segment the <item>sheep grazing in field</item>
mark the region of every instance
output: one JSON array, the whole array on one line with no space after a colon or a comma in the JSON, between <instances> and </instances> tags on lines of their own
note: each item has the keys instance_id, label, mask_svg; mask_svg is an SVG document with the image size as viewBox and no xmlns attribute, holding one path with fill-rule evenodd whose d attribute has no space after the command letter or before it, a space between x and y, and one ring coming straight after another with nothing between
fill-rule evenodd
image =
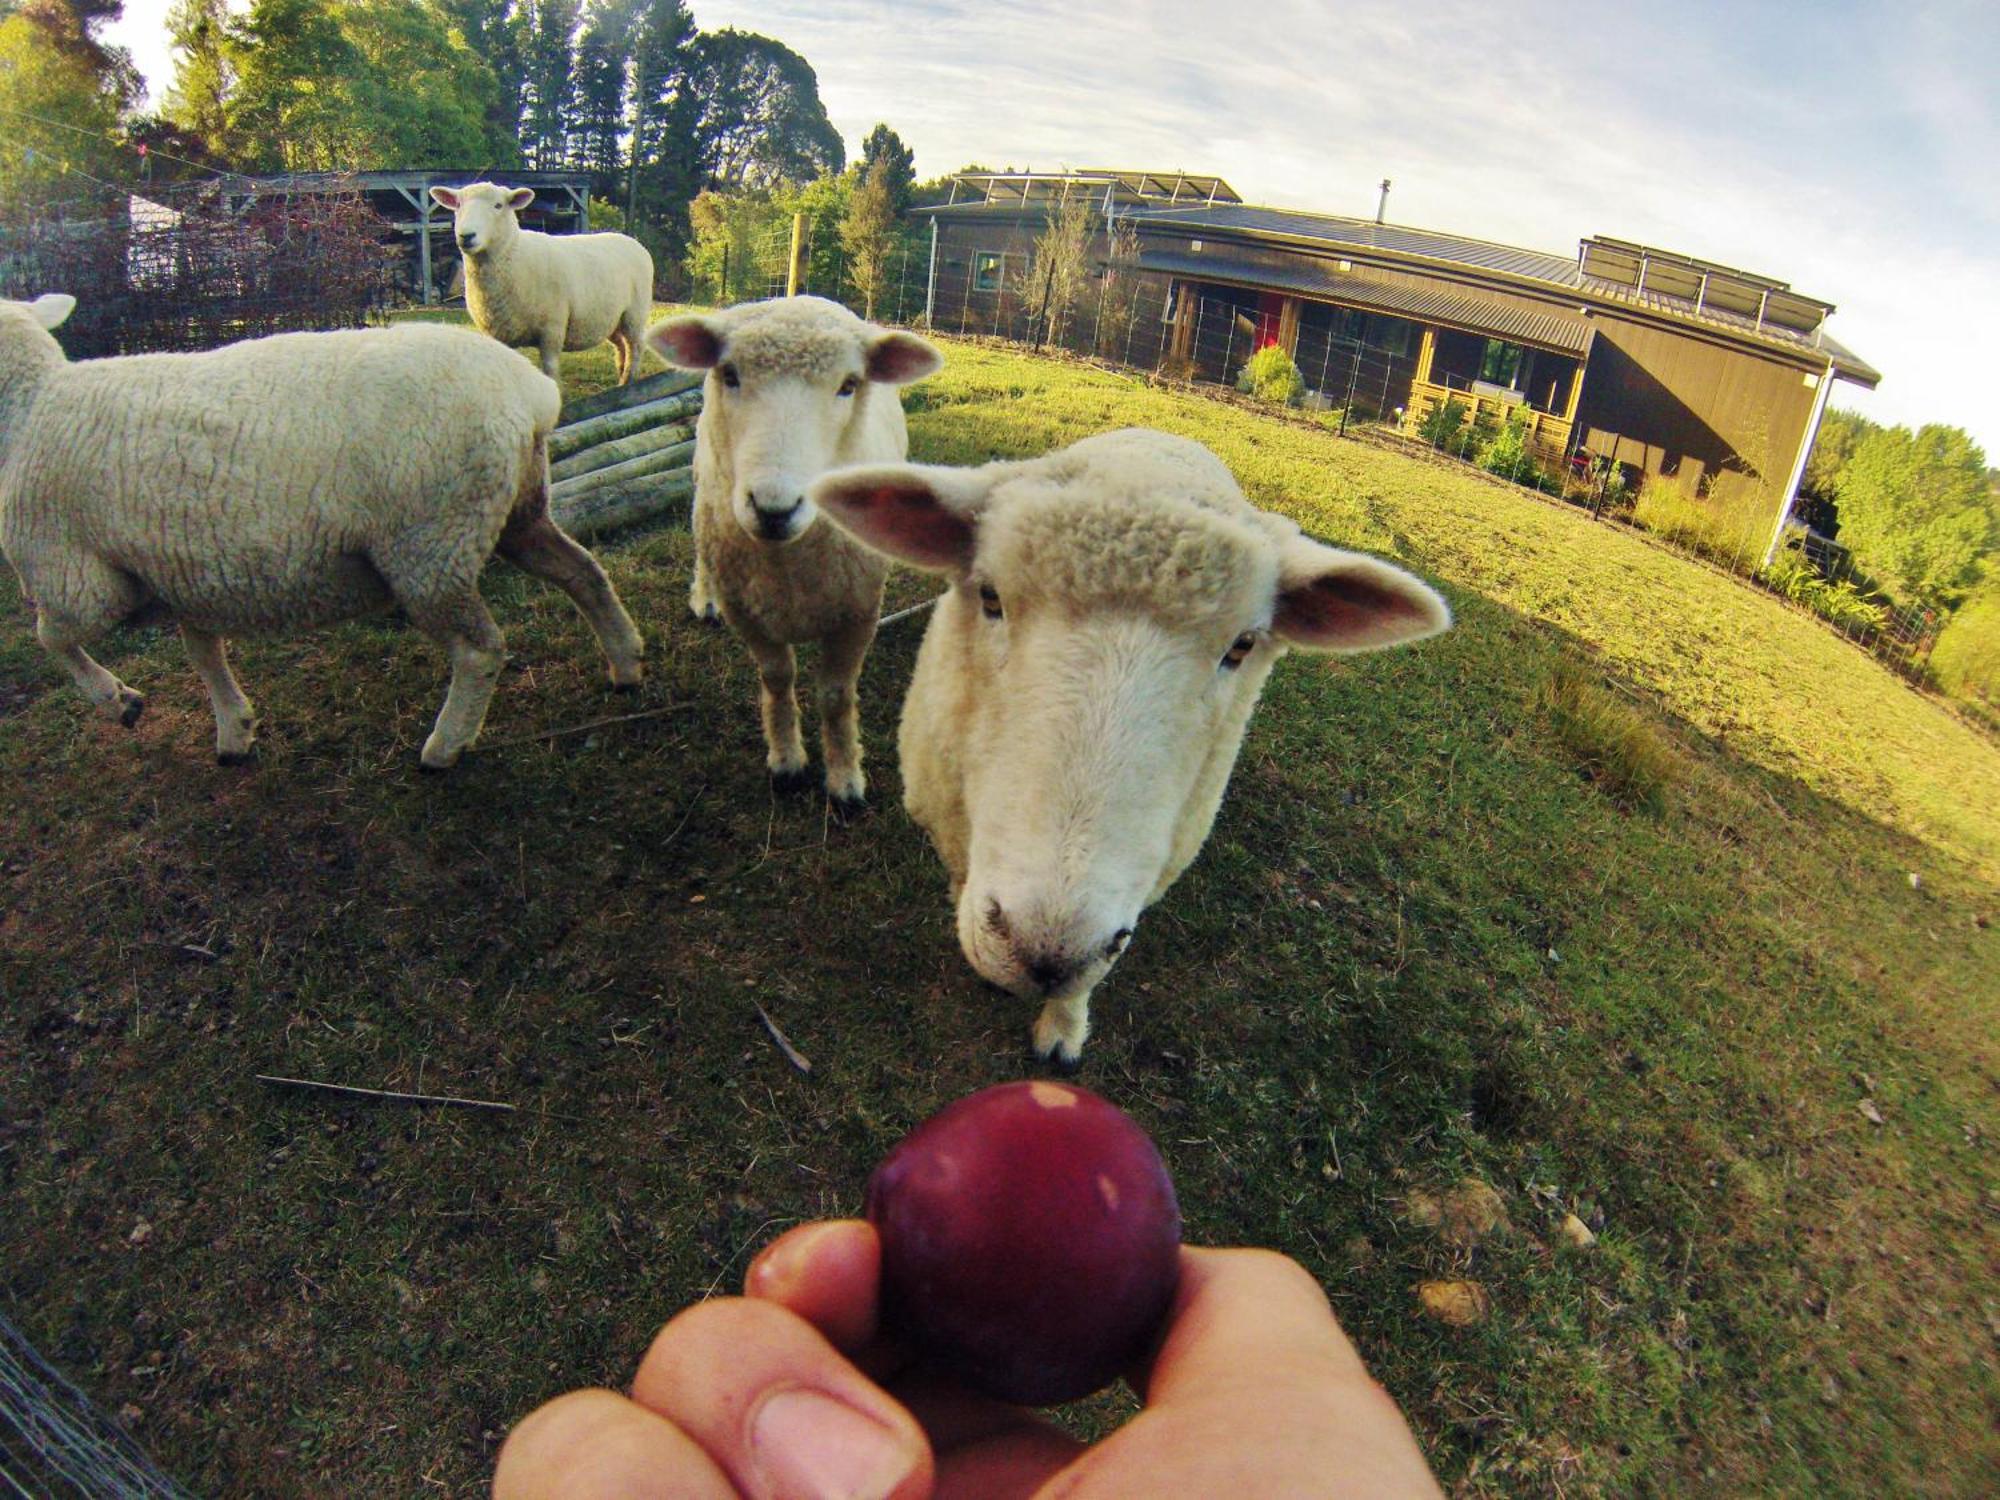
<instances>
[{"instance_id":1,"label":"sheep grazing in field","mask_svg":"<svg viewBox=\"0 0 2000 1500\"><path fill-rule=\"evenodd\" d=\"M927 627L902 715L899 746L908 811L928 831L951 876L961 948L983 978L1044 1005L1031 1033L1037 1054L1074 1065L1088 1034L1088 996L1127 946L1141 911L1159 898L1194 858L1209 833L1252 710L1274 662L1289 648L1350 653L1401 645L1448 629L1449 608L1431 588L1386 562L1307 539L1291 521L1253 508L1214 455L1188 439L1135 429L1095 436L1042 458L965 470L910 465L855 468L823 477L809 493L831 520L874 548L952 581Z\"/></svg>"},{"instance_id":2,"label":"sheep grazing in field","mask_svg":"<svg viewBox=\"0 0 2000 1500\"><path fill-rule=\"evenodd\" d=\"M257 721L225 658L225 634L295 630L356 616L393 602L449 653L453 672L444 706L421 752L425 768L450 767L478 734L504 661L504 643L477 589L480 572L493 551L566 591L597 633L617 687L641 681L643 643L598 563L548 518L546 441L560 406L556 385L509 351L468 331L433 326L279 335L202 353L143 355L70 364L49 331L68 317L75 299L53 294L28 304L0 301L0 544L36 613L36 635L94 705L130 728L145 700L83 651L86 641L132 616L171 615L213 702L219 759L233 763L250 753Z\"/></svg>"},{"instance_id":3,"label":"sheep grazing in field","mask_svg":"<svg viewBox=\"0 0 2000 1500\"><path fill-rule=\"evenodd\" d=\"M855 687L879 617L887 561L833 527L817 526L806 486L818 475L838 465L905 458L908 437L896 387L934 373L942 359L924 339L865 323L835 302L795 296L666 320L647 332L647 343L673 366L709 371L696 435L694 524L697 565L689 603L697 618L721 616L747 645L758 666L768 769L775 787L785 792L810 786L793 687L796 644L818 641L821 724L826 790L838 813L851 816L866 805Z\"/></svg>"},{"instance_id":4,"label":"sheep grazing in field","mask_svg":"<svg viewBox=\"0 0 2000 1500\"><path fill-rule=\"evenodd\" d=\"M533 191L480 182L459 188L431 187L431 198L454 213L454 231L466 271L465 294L471 319L481 331L509 346L535 345L543 373L557 379L560 352L586 350L611 340L617 357L617 384L636 379L642 338L652 308L653 266L649 252L635 239L617 232L554 236L521 228L517 214L534 200Z\"/></svg>"}]
</instances>

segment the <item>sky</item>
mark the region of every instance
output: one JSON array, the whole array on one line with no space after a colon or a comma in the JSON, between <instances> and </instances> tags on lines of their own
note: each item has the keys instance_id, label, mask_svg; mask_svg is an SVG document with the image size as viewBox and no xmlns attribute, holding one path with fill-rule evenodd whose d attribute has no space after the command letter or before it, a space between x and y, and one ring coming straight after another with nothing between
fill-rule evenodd
<instances>
[{"instance_id":1,"label":"sky","mask_svg":"<svg viewBox=\"0 0 2000 1500\"><path fill-rule=\"evenodd\" d=\"M1247 202L1372 217L1381 178L1390 178L1390 221L1567 254L1592 233L1641 242L1776 278L1838 307L1827 330L1885 374L1878 392L1837 383L1832 401L1888 423L1946 422L1968 428L2000 466L2000 384L1989 372L2000 343L2000 5L1990 0L1826 1L1694 0L1678 5L1372 0L1133 0L1112 7L1053 0L690 0L700 27L751 29L782 40L814 65L828 113L854 153L870 127L884 120L914 149L920 178L975 163L994 168L1117 167L1221 175ZM156 92L172 74L161 22L169 0L130 0L108 37L129 47Z\"/></svg>"}]
</instances>

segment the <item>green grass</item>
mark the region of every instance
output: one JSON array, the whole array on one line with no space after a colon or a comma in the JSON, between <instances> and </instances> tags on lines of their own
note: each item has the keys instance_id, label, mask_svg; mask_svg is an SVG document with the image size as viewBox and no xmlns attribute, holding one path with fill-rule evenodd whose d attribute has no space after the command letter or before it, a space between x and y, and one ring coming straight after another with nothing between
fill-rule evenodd
<instances>
[{"instance_id":1,"label":"green grass","mask_svg":"<svg viewBox=\"0 0 2000 1500\"><path fill-rule=\"evenodd\" d=\"M952 342L944 375L908 393L915 455L955 463L1026 454L1114 425L1156 425L1210 442L1252 493L1325 537L1398 556L1446 588L1460 624L1435 643L1343 663L1292 658L1273 676L1212 840L1099 993L1084 1077L1155 1131L1177 1176L1192 1239L1276 1244L1312 1268L1451 1486L1476 1494L1975 1494L2000 1464L1993 1351L2000 751L1798 611L1631 534L1450 466L1074 365ZM169 635L131 632L102 654L153 701L134 733L95 720L33 648L11 581L0 607L0 1182L0 1294L10 1315L201 1490L227 1494L478 1493L507 1424L558 1388L624 1379L656 1323L690 1299L732 1286L755 1247L790 1221L854 1208L874 1157L943 1099L1025 1070L1026 1009L983 992L955 951L941 869L898 807L892 730L918 622L886 630L862 681L878 816L851 830L765 792L748 659L684 617L688 537L666 530L601 552L653 644L652 718L577 736L499 743L614 713L586 630L560 595L496 566L487 587L516 657L488 720L489 748L442 780L414 771L445 672L429 644L387 618L238 651L268 729L255 768L215 767L201 693ZM257 1072L511 1100L518 1117L424 1114L268 1092ZM1454 1244L1414 1206L1472 1176L1500 1190L1511 1227ZM1440 1277L1480 1282L1493 1312L1465 1330L1425 1318L1414 1286ZM769 1045L750 1003L761 1001L815 1065L801 1077ZM1620 790L1603 766L1658 759L1650 796ZM1571 1250L1556 1231L1571 1210L1599 1229L1594 1249ZM897 574L892 604L925 597L928 581Z\"/></svg>"}]
</instances>

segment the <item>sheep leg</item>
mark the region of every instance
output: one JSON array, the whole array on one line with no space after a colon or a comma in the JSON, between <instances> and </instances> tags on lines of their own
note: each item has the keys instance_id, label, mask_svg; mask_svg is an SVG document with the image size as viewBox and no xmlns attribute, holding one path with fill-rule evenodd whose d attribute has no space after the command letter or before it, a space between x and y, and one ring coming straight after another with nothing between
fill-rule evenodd
<instances>
[{"instance_id":1,"label":"sheep leg","mask_svg":"<svg viewBox=\"0 0 2000 1500\"><path fill-rule=\"evenodd\" d=\"M1063 998L1049 998L1032 1028L1032 1041L1036 1057L1052 1060L1059 1069L1073 1069L1079 1064L1081 1051L1090 1031L1088 1010L1089 990L1081 994Z\"/></svg>"},{"instance_id":2,"label":"sheep leg","mask_svg":"<svg viewBox=\"0 0 2000 1500\"><path fill-rule=\"evenodd\" d=\"M38 610L36 634L43 648L64 665L85 697L108 717L128 728L135 726L145 707L145 699L87 654L80 644L115 622L115 612L90 625L45 608Z\"/></svg>"},{"instance_id":3,"label":"sheep leg","mask_svg":"<svg viewBox=\"0 0 2000 1500\"><path fill-rule=\"evenodd\" d=\"M717 624L721 622L721 614L710 590L705 566L697 549L696 560L689 595L689 608L695 619L704 624Z\"/></svg>"},{"instance_id":4,"label":"sheep leg","mask_svg":"<svg viewBox=\"0 0 2000 1500\"><path fill-rule=\"evenodd\" d=\"M620 386L630 385L637 362L637 346L628 330L622 325L610 334L616 361L616 384Z\"/></svg>"},{"instance_id":5,"label":"sheep leg","mask_svg":"<svg viewBox=\"0 0 2000 1500\"><path fill-rule=\"evenodd\" d=\"M767 765L774 790L783 793L800 791L810 784L805 751L799 727L797 702L794 692L796 665L792 646L759 639L747 640L760 674L760 706L768 753Z\"/></svg>"},{"instance_id":6,"label":"sheep leg","mask_svg":"<svg viewBox=\"0 0 2000 1500\"><path fill-rule=\"evenodd\" d=\"M504 638L476 591L457 599L405 603L415 626L447 649L453 669L446 698L433 729L421 751L420 762L424 770L442 770L453 766L478 735L505 662Z\"/></svg>"},{"instance_id":7,"label":"sheep leg","mask_svg":"<svg viewBox=\"0 0 2000 1500\"><path fill-rule=\"evenodd\" d=\"M512 520L497 543L500 554L519 568L555 585L568 595L593 629L606 656L613 688L623 691L636 690L643 678L644 642L597 559L543 513L530 520Z\"/></svg>"},{"instance_id":8,"label":"sheep leg","mask_svg":"<svg viewBox=\"0 0 2000 1500\"><path fill-rule=\"evenodd\" d=\"M248 759L253 748L258 721L227 660L224 638L183 623L180 628L185 648L209 694L217 728L216 753L219 764L238 764Z\"/></svg>"},{"instance_id":9,"label":"sheep leg","mask_svg":"<svg viewBox=\"0 0 2000 1500\"><path fill-rule=\"evenodd\" d=\"M563 336L560 330L543 332L537 341L537 349L541 371L551 379L560 381L560 355L563 344Z\"/></svg>"},{"instance_id":10,"label":"sheep leg","mask_svg":"<svg viewBox=\"0 0 2000 1500\"><path fill-rule=\"evenodd\" d=\"M824 640L819 671L819 689L826 789L837 814L846 819L866 810L866 781L862 768L863 753L858 722L858 681L864 659L876 633L877 618L872 614Z\"/></svg>"}]
</instances>

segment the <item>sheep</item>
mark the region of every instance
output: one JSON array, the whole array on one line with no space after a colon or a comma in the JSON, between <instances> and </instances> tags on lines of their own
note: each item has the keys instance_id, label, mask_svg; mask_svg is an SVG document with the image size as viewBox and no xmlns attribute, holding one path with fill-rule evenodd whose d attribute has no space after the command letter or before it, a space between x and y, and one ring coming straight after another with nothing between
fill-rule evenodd
<instances>
[{"instance_id":1,"label":"sheep","mask_svg":"<svg viewBox=\"0 0 2000 1500\"><path fill-rule=\"evenodd\" d=\"M1074 1067L1089 1033L1088 996L1128 945L1141 911L1159 899L1199 852L1211 828L1256 700L1275 661L1290 648L1351 653L1399 645L1447 630L1451 612L1436 591L1389 563L1307 539L1293 522L1252 507L1220 460L1194 441L1131 428L1092 437L1038 459L963 470L914 465L857 467L822 477L808 495L835 525L889 556L951 580L927 627L903 709L898 746L909 814L927 831L950 876L960 947L980 976L1021 998L1044 1002L1030 1034L1036 1055Z\"/></svg>"},{"instance_id":2,"label":"sheep","mask_svg":"<svg viewBox=\"0 0 2000 1500\"><path fill-rule=\"evenodd\" d=\"M644 645L599 564L548 517L546 440L560 408L557 386L516 356L470 331L435 326L276 335L201 353L155 354L69 363L51 333L74 310L75 298L53 293L28 304L0 301L0 545L36 615L36 635L95 706L130 728L146 701L84 652L84 643L122 620L165 613L175 620L215 711L217 759L232 764L250 755L258 721L226 661L224 635L325 625L393 602L451 655L451 686L420 759L426 769L451 767L477 735L504 661L504 642L478 591L479 574L493 550L566 591L598 635L615 687L637 687Z\"/></svg>"},{"instance_id":3,"label":"sheep","mask_svg":"<svg viewBox=\"0 0 2000 1500\"><path fill-rule=\"evenodd\" d=\"M610 339L617 356L617 384L628 384L638 375L640 341L651 313L654 268L650 254L635 238L615 233L553 236L520 228L517 215L535 199L533 191L480 182L459 188L431 187L431 198L454 213L454 233L463 255L467 308L478 329L507 345L536 345L542 373L557 379L561 352L587 350Z\"/></svg>"},{"instance_id":4,"label":"sheep","mask_svg":"<svg viewBox=\"0 0 2000 1500\"><path fill-rule=\"evenodd\" d=\"M779 792L804 790L810 783L794 691L794 645L817 640L825 789L837 814L849 818L866 809L866 788L858 726L856 684L879 617L887 560L833 528L818 526L805 490L812 478L837 465L904 458L908 439L896 387L933 374L942 361L934 347L913 334L883 330L824 298L792 297L739 305L718 313L670 318L649 330L645 341L671 365L708 371L696 433L694 522L696 561L689 606L698 619L720 616L746 644L758 667L769 776Z\"/></svg>"}]
</instances>

